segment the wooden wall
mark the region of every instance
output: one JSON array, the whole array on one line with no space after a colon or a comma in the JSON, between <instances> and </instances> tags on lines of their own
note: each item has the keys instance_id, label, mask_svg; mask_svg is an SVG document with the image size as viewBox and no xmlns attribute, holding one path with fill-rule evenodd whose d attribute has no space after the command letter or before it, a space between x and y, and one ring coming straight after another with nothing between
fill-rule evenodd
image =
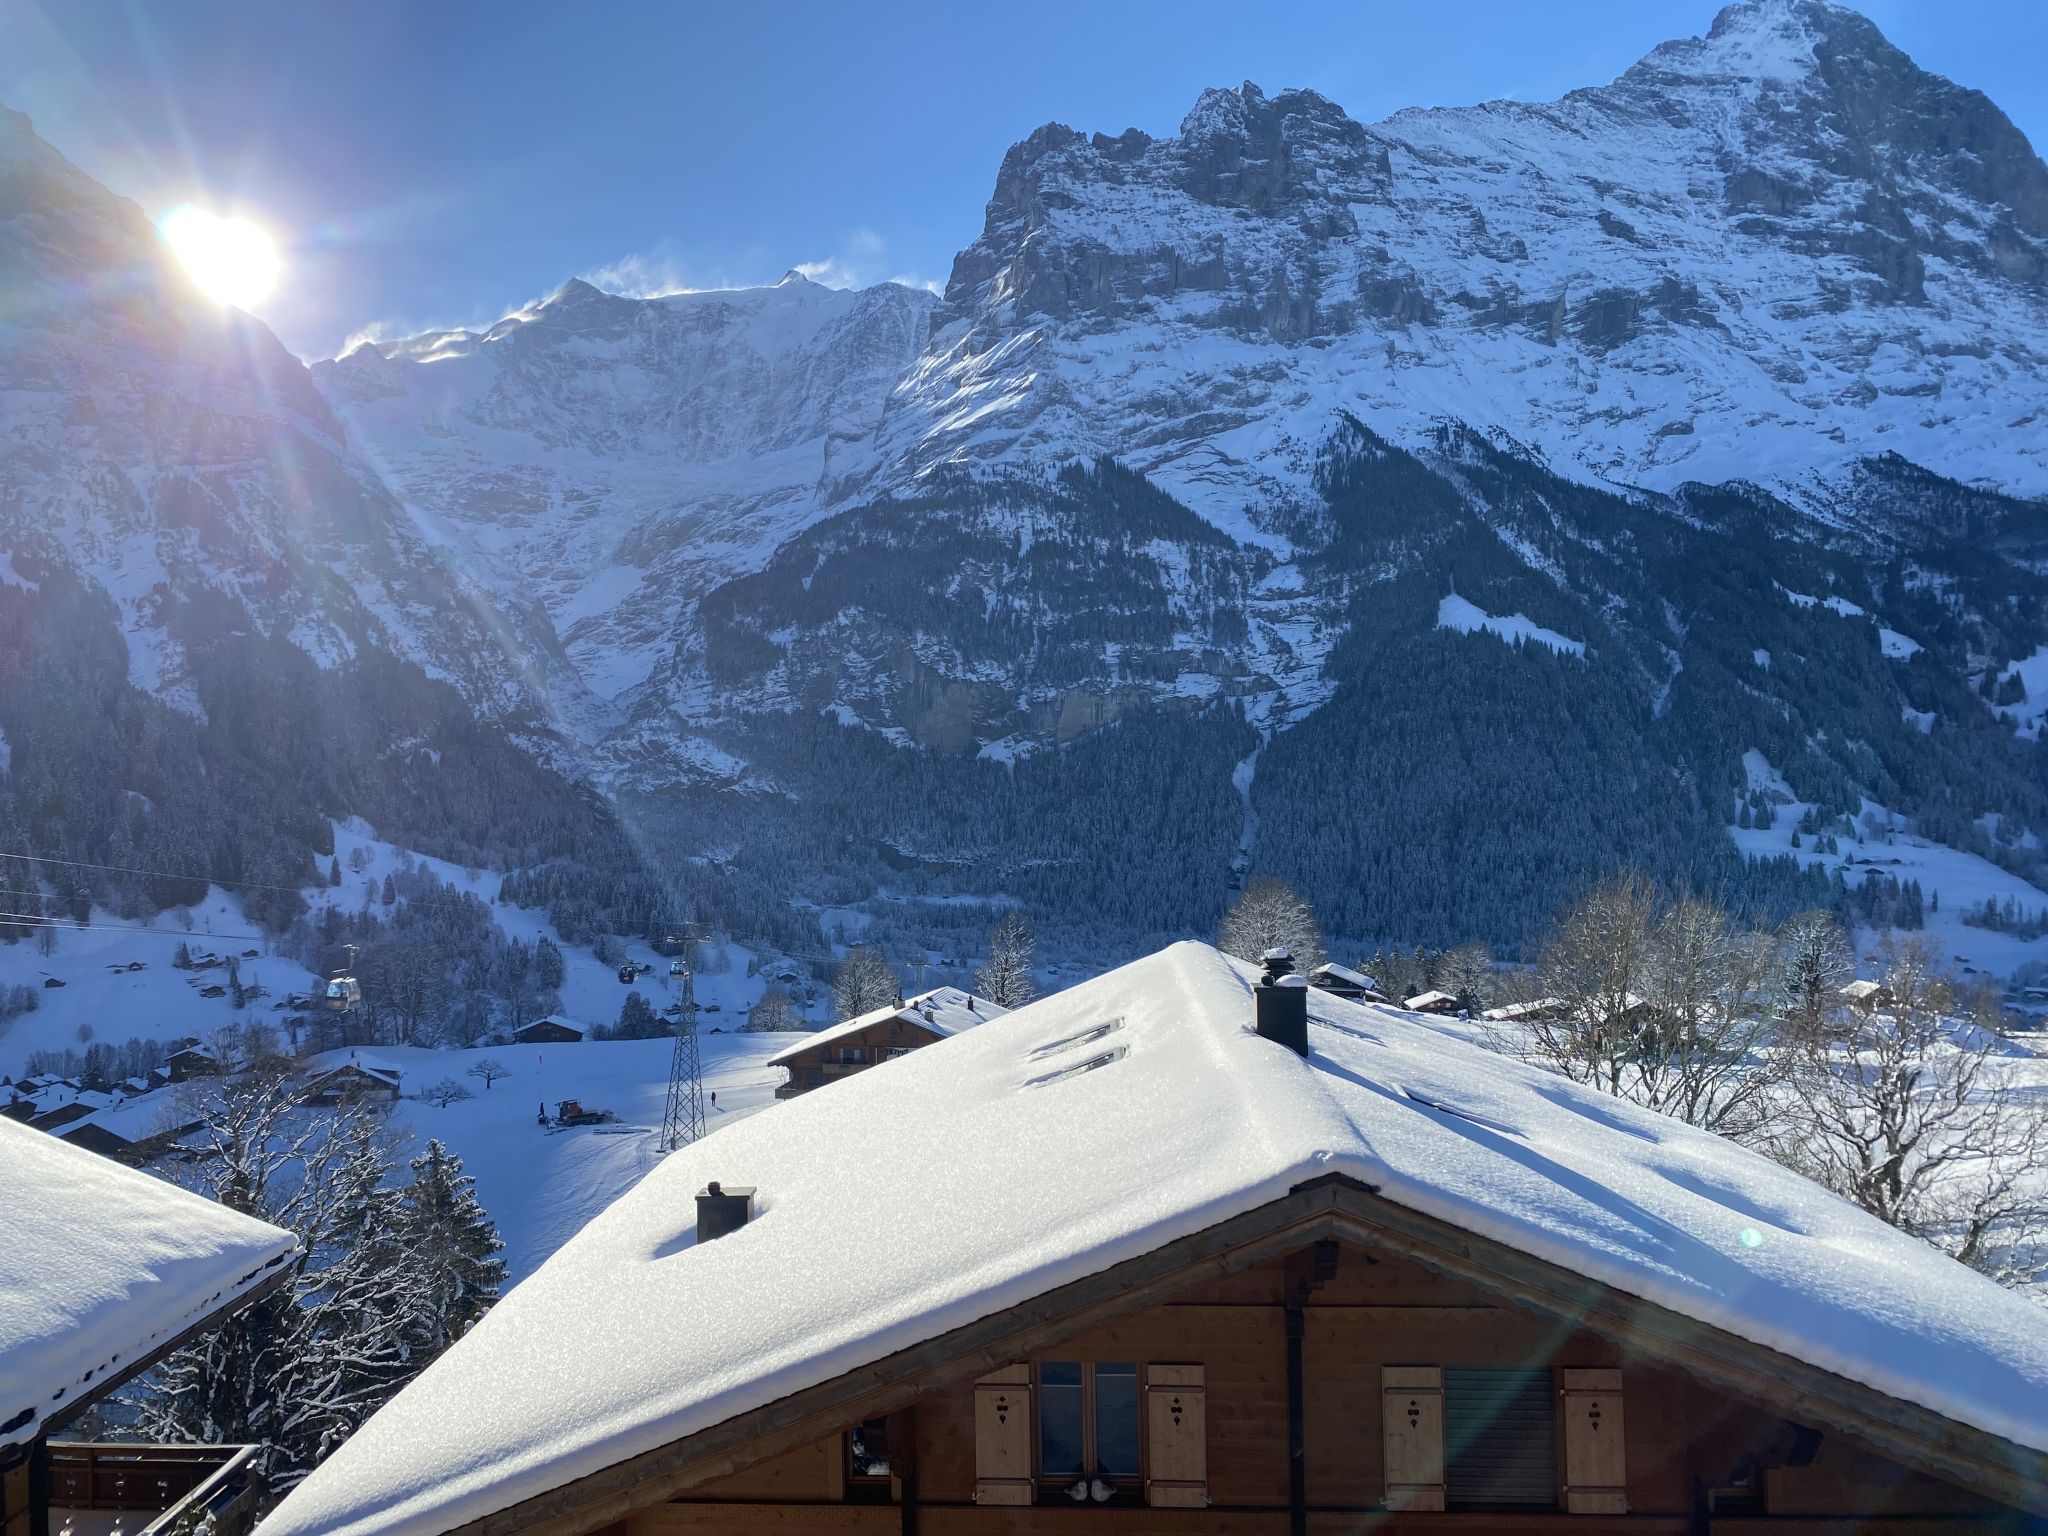
<instances>
[{"instance_id":1,"label":"wooden wall","mask_svg":"<svg viewBox=\"0 0 2048 1536\"><path fill-rule=\"evenodd\" d=\"M1891 1531L1998 1529L2004 1515L1959 1489L1898 1469L1836 1436L1824 1436L1807 1466L1786 1465L1800 1447L1796 1429L1766 1410L1724 1398L1654 1361L1632 1357L1570 1325L1510 1310L1406 1262L1346 1248L1334 1276L1307 1296L1303 1347L1305 1476L1310 1532L1514 1533L1589 1529L1620 1533ZM899 1447L908 1440L916 1493L914 1529L923 1536L992 1532L1195 1532L1282 1536L1288 1529L1285 1264L1278 1260L1204 1284L1172 1302L1086 1332L1046 1354L1045 1359L1199 1363L1205 1366L1209 1509L1052 1505L997 1508L975 1506L974 1381L968 1376L923 1399L894 1425ZM1624 1372L1628 1515L1573 1516L1556 1513L1386 1513L1382 1508L1381 1367L1388 1364L1614 1367ZM685 1499L636 1514L617 1528L617 1536L689 1531L903 1531L905 1511L892 1505L843 1504L843 1443L836 1437L699 1488ZM1768 1466L1768 1527L1729 1515L1703 1523L1705 1490L1725 1483L1745 1457ZM1852 1526L1821 1516L1875 1516Z\"/></svg>"}]
</instances>

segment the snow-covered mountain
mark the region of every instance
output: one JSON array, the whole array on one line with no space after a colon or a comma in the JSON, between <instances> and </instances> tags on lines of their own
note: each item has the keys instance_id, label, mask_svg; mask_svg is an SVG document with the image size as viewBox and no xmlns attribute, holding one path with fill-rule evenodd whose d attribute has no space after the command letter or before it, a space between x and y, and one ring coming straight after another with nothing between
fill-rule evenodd
<instances>
[{"instance_id":1,"label":"snow-covered mountain","mask_svg":"<svg viewBox=\"0 0 2048 1536\"><path fill-rule=\"evenodd\" d=\"M1365 126L1314 92L1207 91L1172 138L1042 128L1014 147L944 293L827 290L794 275L769 288L628 299L576 282L491 327L368 344L307 373L255 323L201 312L163 269L147 224L8 119L0 162L0 270L24 292L0 338L10 452L0 475L0 571L105 590L125 632L128 682L191 716L206 713L172 614L206 612L209 644L252 630L345 680L394 658L453 685L478 732L604 790L629 812L632 848L744 924L871 900L1009 896L1142 941L1212 925L1233 865L1291 873L1351 936L1522 938L1574 880L1625 857L1674 876L1752 881L1760 907L1833 898L1816 842L1878 805L1942 844L2034 879L2048 829L2023 681L2048 665L2048 168L1987 98L1918 69L1859 14L1821 0L1747 0L1606 84L1554 102L1411 111ZM440 770L450 717L400 714L353 745L387 803L368 807L355 770L320 780L320 811L387 821L414 760ZM1768 781L1809 833L1745 866L1726 823L1763 814ZM292 698L276 656L221 674ZM532 863L562 838L553 813L504 855Z\"/></svg>"},{"instance_id":2,"label":"snow-covered mountain","mask_svg":"<svg viewBox=\"0 0 2048 1536\"><path fill-rule=\"evenodd\" d=\"M1412 445L1448 419L1527 447L1568 477L1659 489L1744 478L1835 517L1860 459L1890 452L1960 481L2032 496L2048 483L2048 171L1994 104L1916 67L1859 14L1818 0L1754 0L1722 12L1707 37L1664 44L1613 83L1551 102L1408 111L1368 128L1311 91L1210 90L1171 139L1041 128L1005 156L980 236L958 256L943 303L893 285L831 294L793 275L775 288L633 301L576 284L490 329L363 347L315 374L360 449L481 580L546 607L587 685L620 707L608 723L645 763L650 710L669 728L707 713L696 603L832 510L902 492L951 467L1013 473L1113 455L1233 537L1288 558L1322 450L1347 414ZM1317 621L1289 602L1251 636L1282 671Z\"/></svg>"},{"instance_id":3,"label":"snow-covered mountain","mask_svg":"<svg viewBox=\"0 0 2048 1536\"><path fill-rule=\"evenodd\" d=\"M334 664L367 647L405 658L454 683L475 706L505 717L526 714L552 690L575 690L538 617L513 606L497 611L439 553L344 443L342 429L305 369L260 323L202 300L175 269L141 209L101 188L34 135L26 117L0 109L0 371L6 450L0 457L0 541L20 565L52 559L89 575L117 604L134 684L193 715L202 715L179 611L209 594L234 600L265 632L281 633L321 664Z\"/></svg>"},{"instance_id":4,"label":"snow-covered mountain","mask_svg":"<svg viewBox=\"0 0 2048 1536\"><path fill-rule=\"evenodd\" d=\"M1208 91L1172 138L1087 136L1053 124L1007 155L981 237L957 258L946 298L960 318L939 330L896 441L902 466L1047 453L1114 452L1226 527L1250 508L1307 495L1314 456L1339 409L1407 439L1442 417L1509 434L1569 473L1658 488L1741 477L1793 488L1890 451L1962 480L2035 494L2048 485L2048 169L1990 100L1918 69L1859 14L1818 0L1754 0L1722 11L1707 37L1664 44L1611 84L1549 102L1408 111L1366 128L1315 92Z\"/></svg>"},{"instance_id":5,"label":"snow-covered mountain","mask_svg":"<svg viewBox=\"0 0 2048 1536\"><path fill-rule=\"evenodd\" d=\"M925 345L934 296L890 283L858 292L827 289L793 272L772 288L635 299L606 294L579 280L481 333L444 332L359 348L313 372L360 451L466 569L515 601L533 597L545 606L582 677L605 699L632 687L671 649L679 617L695 596L761 563L848 487L866 484L874 472L877 429L892 392Z\"/></svg>"}]
</instances>

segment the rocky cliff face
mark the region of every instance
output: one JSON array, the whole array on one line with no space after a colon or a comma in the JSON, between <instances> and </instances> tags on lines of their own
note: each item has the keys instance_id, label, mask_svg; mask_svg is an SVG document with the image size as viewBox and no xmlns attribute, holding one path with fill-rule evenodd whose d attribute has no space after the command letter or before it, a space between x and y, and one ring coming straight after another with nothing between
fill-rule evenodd
<instances>
[{"instance_id":1,"label":"rocky cliff face","mask_svg":"<svg viewBox=\"0 0 2048 1536\"><path fill-rule=\"evenodd\" d=\"M697 597L729 578L762 565L777 546L873 473L876 430L895 389L926 341L934 296L891 284L856 292L828 290L793 273L773 288L632 300L577 282L482 333L439 333L358 350L313 372L351 435L395 493L423 514L462 569L511 600L531 600L546 610L593 701L577 722L592 740L616 727Z\"/></svg>"},{"instance_id":2,"label":"rocky cliff face","mask_svg":"<svg viewBox=\"0 0 2048 1536\"><path fill-rule=\"evenodd\" d=\"M1919 70L1858 14L1814 0L1757 0L1722 12L1707 37L1665 44L1613 83L1547 103L1406 112L1367 128L1312 92L1210 91L1170 140L1041 129L1006 157L981 237L957 261L946 296L961 318L940 332L895 446L901 468L1071 450L1117 453L1222 525L1302 497L1334 410L1351 410L1411 439L1438 418L1501 430L1576 474L1659 488L1743 476L1793 486L1883 447L1963 479L2034 491L2048 482L2038 407L2048 331L2048 169L1987 98ZM964 391L1000 406L963 429L951 402Z\"/></svg>"}]
</instances>

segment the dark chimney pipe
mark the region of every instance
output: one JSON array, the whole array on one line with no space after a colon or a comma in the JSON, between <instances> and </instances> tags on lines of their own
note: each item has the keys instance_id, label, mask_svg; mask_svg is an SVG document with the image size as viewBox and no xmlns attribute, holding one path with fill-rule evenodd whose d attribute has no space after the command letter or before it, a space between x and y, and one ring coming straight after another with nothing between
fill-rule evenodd
<instances>
[{"instance_id":1,"label":"dark chimney pipe","mask_svg":"<svg viewBox=\"0 0 2048 1536\"><path fill-rule=\"evenodd\" d=\"M719 1182L713 1181L696 1196L697 1210L696 1241L700 1244L728 1234L747 1224L751 1214L754 1186L722 1188Z\"/></svg>"},{"instance_id":2,"label":"dark chimney pipe","mask_svg":"<svg viewBox=\"0 0 2048 1536\"><path fill-rule=\"evenodd\" d=\"M1294 958L1285 949L1267 950L1263 957L1264 973L1254 989L1257 1033L1262 1037L1283 1045L1304 1057L1308 1054L1307 1027L1308 990L1306 980L1294 971Z\"/></svg>"}]
</instances>

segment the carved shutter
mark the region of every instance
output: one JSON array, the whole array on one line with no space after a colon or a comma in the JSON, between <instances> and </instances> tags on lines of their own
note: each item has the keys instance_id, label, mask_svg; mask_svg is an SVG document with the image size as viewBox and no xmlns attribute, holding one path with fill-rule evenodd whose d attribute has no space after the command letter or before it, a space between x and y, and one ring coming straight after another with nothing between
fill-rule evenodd
<instances>
[{"instance_id":1,"label":"carved shutter","mask_svg":"<svg viewBox=\"0 0 2048 1536\"><path fill-rule=\"evenodd\" d=\"M1617 1369L1567 1369L1560 1372L1564 1422L1566 1511L1575 1514L1623 1514L1627 1512L1626 1487L1625 1429L1621 1371Z\"/></svg>"},{"instance_id":2,"label":"carved shutter","mask_svg":"<svg viewBox=\"0 0 2048 1536\"><path fill-rule=\"evenodd\" d=\"M1204 1367L1199 1364L1153 1364L1146 1367L1146 1503L1158 1507L1204 1507L1207 1503Z\"/></svg>"},{"instance_id":3,"label":"carved shutter","mask_svg":"<svg viewBox=\"0 0 2048 1536\"><path fill-rule=\"evenodd\" d=\"M1445 1491L1441 1369L1427 1366L1383 1366L1382 1371L1382 1403L1385 1503L1389 1510L1442 1511L1445 1507Z\"/></svg>"},{"instance_id":4,"label":"carved shutter","mask_svg":"<svg viewBox=\"0 0 2048 1536\"><path fill-rule=\"evenodd\" d=\"M1032 1455L1033 1425L1031 1374L1028 1365L1014 1365L979 1378L976 1385L975 1449L977 1501L984 1504L1027 1505L1033 1502Z\"/></svg>"}]
</instances>

